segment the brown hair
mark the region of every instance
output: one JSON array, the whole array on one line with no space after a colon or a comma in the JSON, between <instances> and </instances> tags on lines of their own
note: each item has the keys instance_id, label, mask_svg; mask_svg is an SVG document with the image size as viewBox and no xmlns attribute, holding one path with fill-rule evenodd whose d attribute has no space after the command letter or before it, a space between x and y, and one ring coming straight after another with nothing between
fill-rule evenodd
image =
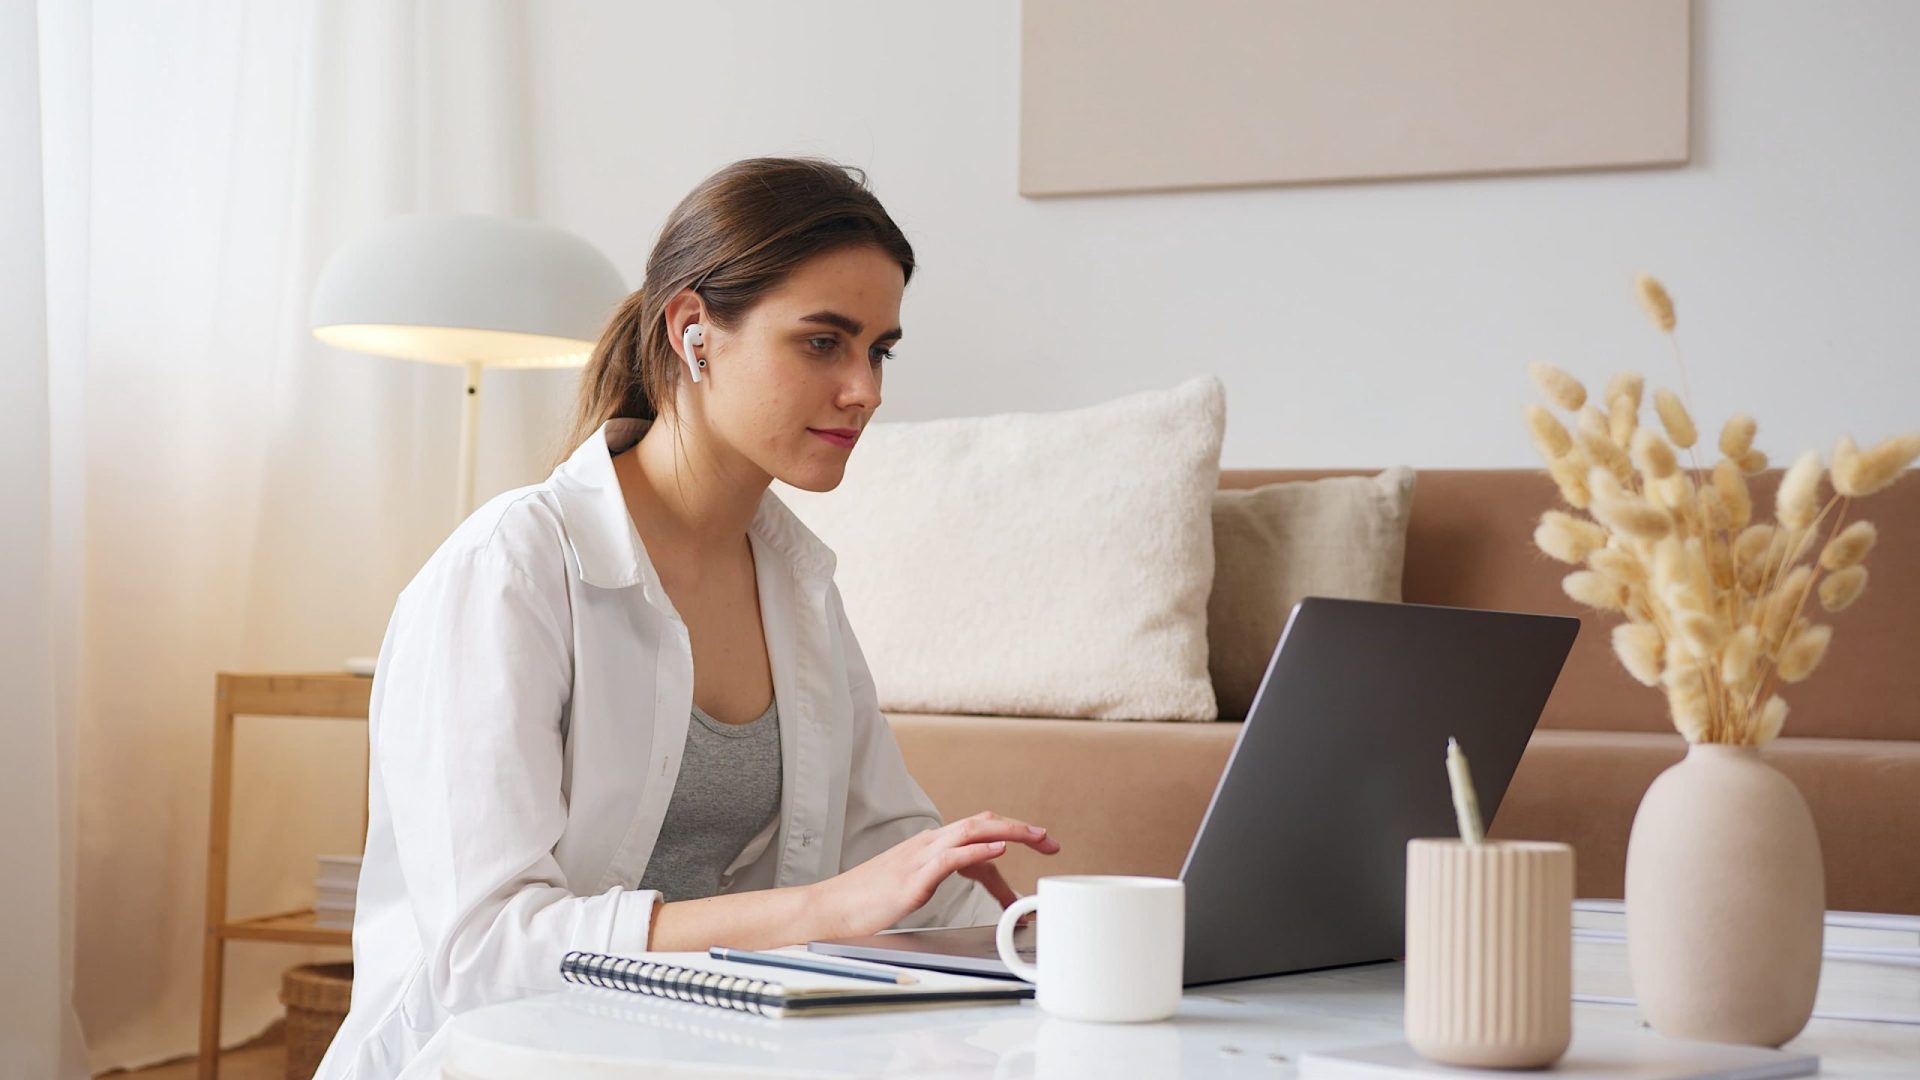
<instances>
[{"instance_id":1,"label":"brown hair","mask_svg":"<svg viewBox=\"0 0 1920 1080\"><path fill-rule=\"evenodd\" d=\"M688 374L665 325L664 310L670 299L689 287L704 300L707 322L725 329L735 327L756 302L808 258L847 246L872 245L897 260L910 281L915 263L910 243L867 187L865 171L818 158L750 158L726 166L704 180L671 212L650 254L642 287L623 300L603 331L584 369L575 417L561 454L568 454L609 419L619 417L655 419L661 408L673 412L677 382Z\"/></svg>"}]
</instances>

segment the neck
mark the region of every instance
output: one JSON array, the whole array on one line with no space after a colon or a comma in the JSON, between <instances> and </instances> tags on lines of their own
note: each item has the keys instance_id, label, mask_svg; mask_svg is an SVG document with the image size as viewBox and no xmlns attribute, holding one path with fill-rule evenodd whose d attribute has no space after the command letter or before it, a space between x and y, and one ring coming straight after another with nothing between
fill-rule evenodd
<instances>
[{"instance_id":1,"label":"neck","mask_svg":"<svg viewBox=\"0 0 1920 1080\"><path fill-rule=\"evenodd\" d=\"M676 428L656 421L632 450L614 461L632 517L658 571L663 561L680 573L697 575L702 567L728 563L736 557L772 478L746 462L714 451L696 431L681 427L676 445Z\"/></svg>"}]
</instances>

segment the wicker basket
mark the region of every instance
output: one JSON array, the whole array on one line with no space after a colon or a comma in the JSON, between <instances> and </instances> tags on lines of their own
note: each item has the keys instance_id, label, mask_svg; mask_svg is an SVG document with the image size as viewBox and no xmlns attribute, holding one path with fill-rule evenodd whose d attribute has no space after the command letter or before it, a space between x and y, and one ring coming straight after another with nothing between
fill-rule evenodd
<instances>
[{"instance_id":1,"label":"wicker basket","mask_svg":"<svg viewBox=\"0 0 1920 1080\"><path fill-rule=\"evenodd\" d=\"M352 963L298 965L284 973L279 999L286 1007L286 1080L310 1080L344 1019L349 1007L352 973Z\"/></svg>"}]
</instances>

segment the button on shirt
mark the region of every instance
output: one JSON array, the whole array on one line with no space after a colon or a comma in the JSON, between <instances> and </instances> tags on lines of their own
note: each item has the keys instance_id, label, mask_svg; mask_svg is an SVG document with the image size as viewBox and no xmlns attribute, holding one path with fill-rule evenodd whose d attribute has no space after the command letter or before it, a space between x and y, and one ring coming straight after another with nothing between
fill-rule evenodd
<instances>
[{"instance_id":1,"label":"button on shirt","mask_svg":"<svg viewBox=\"0 0 1920 1080\"><path fill-rule=\"evenodd\" d=\"M321 1080L372 1080L433 1070L451 1014L563 986L558 966L568 950L629 954L645 950L660 891L640 887L672 804L688 739L694 683L690 635L649 561L614 472L612 457L637 443L651 421L615 418L601 427L542 483L501 494L467 518L434 554L396 601L378 659L371 694L368 829L352 934L355 980L350 1011L316 1074ZM768 490L748 530L781 727L779 812L722 871L728 892L801 885L830 878L939 823L936 809L905 768L833 580L834 554ZM996 920L1000 907L978 882L954 874L896 927L979 925Z\"/></svg>"}]
</instances>

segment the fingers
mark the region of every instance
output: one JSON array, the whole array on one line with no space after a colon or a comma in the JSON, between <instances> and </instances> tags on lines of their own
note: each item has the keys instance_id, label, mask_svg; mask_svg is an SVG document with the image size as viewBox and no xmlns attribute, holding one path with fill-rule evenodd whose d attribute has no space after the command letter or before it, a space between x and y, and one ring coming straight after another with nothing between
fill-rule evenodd
<instances>
[{"instance_id":1,"label":"fingers","mask_svg":"<svg viewBox=\"0 0 1920 1080\"><path fill-rule=\"evenodd\" d=\"M1006 841L992 841L983 843L961 845L947 849L937 854L930 864L937 874L935 883L953 873L961 871L974 865L997 857L1006 851Z\"/></svg>"},{"instance_id":2,"label":"fingers","mask_svg":"<svg viewBox=\"0 0 1920 1080\"><path fill-rule=\"evenodd\" d=\"M1000 817L989 810L961 819L945 827L956 844L972 844L999 841L1024 844L1044 854L1053 854L1059 850L1059 844L1048 836L1044 827L1013 819Z\"/></svg>"},{"instance_id":3,"label":"fingers","mask_svg":"<svg viewBox=\"0 0 1920 1080\"><path fill-rule=\"evenodd\" d=\"M981 883L995 900L1004 908L1018 899L1018 895L1009 885L996 865L990 861L985 861L960 869L959 873Z\"/></svg>"}]
</instances>

